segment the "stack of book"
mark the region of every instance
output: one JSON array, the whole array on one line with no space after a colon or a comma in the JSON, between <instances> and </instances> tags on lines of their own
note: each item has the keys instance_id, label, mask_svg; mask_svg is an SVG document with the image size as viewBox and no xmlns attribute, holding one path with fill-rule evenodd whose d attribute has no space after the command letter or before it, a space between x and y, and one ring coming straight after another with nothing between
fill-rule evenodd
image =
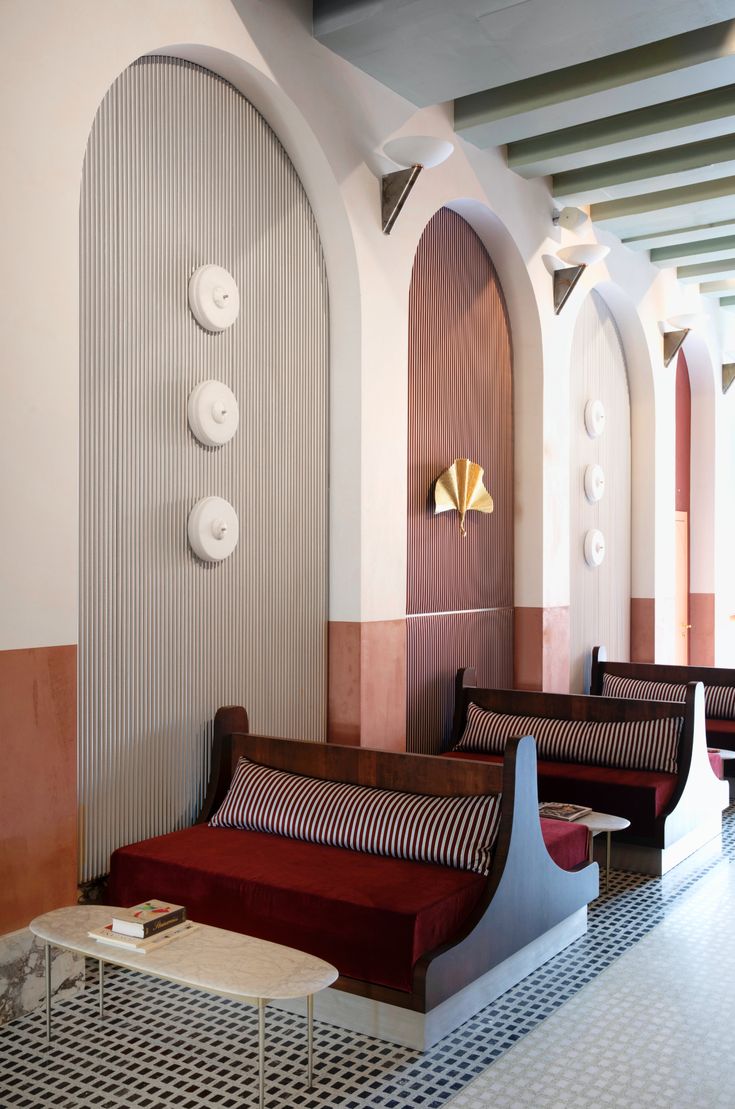
<instances>
[{"instance_id":1,"label":"stack of book","mask_svg":"<svg viewBox=\"0 0 735 1109\"><path fill-rule=\"evenodd\" d=\"M592 811L590 807L570 803L552 802L539 803L539 816L547 818L559 819L569 821L574 821L586 815Z\"/></svg>"},{"instance_id":2,"label":"stack of book","mask_svg":"<svg viewBox=\"0 0 735 1109\"><path fill-rule=\"evenodd\" d=\"M196 929L197 925L187 920L185 907L158 900L151 900L127 909L116 910L110 923L101 928L89 931L88 935L100 942L129 949L141 953L156 949L175 939Z\"/></svg>"}]
</instances>

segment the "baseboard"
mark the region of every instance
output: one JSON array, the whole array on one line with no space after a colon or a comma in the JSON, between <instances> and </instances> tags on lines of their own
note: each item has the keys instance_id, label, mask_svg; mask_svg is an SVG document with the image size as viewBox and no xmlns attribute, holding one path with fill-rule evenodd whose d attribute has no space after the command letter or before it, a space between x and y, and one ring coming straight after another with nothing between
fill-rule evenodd
<instances>
[{"instance_id":1,"label":"baseboard","mask_svg":"<svg viewBox=\"0 0 735 1109\"><path fill-rule=\"evenodd\" d=\"M715 816L672 844L662 849L612 841L611 864L613 868L654 876L660 876L667 873L705 845L719 840L721 850L721 835L722 821L719 810Z\"/></svg>"},{"instance_id":2,"label":"baseboard","mask_svg":"<svg viewBox=\"0 0 735 1109\"><path fill-rule=\"evenodd\" d=\"M587 929L587 907L585 906L428 1013L424 1014L332 989L324 990L315 997L315 1018L336 1026L422 1051L432 1046L585 933ZM305 1002L299 1001L271 1002L271 1006L293 1013L305 1013Z\"/></svg>"}]
</instances>

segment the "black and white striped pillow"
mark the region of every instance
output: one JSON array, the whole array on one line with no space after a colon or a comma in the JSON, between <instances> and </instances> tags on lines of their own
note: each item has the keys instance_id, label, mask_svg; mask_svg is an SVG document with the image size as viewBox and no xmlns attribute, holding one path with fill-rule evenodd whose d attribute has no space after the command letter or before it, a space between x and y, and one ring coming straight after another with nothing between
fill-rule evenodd
<instances>
[{"instance_id":1,"label":"black and white striped pillow","mask_svg":"<svg viewBox=\"0 0 735 1109\"><path fill-rule=\"evenodd\" d=\"M629 769L659 770L670 773L676 773L680 737L683 724L683 717L665 718L656 720L624 722L619 721L593 722L494 713L471 703L468 707L466 728L456 749L470 752L503 754L508 737L529 734L535 736L539 758L554 761L576 762Z\"/></svg>"},{"instance_id":2,"label":"black and white striped pillow","mask_svg":"<svg viewBox=\"0 0 735 1109\"><path fill-rule=\"evenodd\" d=\"M735 686L711 686L705 685L705 714L708 719L725 719L730 720L735 719Z\"/></svg>"},{"instance_id":3,"label":"black and white striped pillow","mask_svg":"<svg viewBox=\"0 0 735 1109\"><path fill-rule=\"evenodd\" d=\"M686 684L678 684L655 681L649 681L612 674L604 673L603 678L602 695L612 697L629 699L684 702L686 697Z\"/></svg>"},{"instance_id":4,"label":"black and white striped pillow","mask_svg":"<svg viewBox=\"0 0 735 1109\"><path fill-rule=\"evenodd\" d=\"M602 695L630 699L684 701L686 696L686 685L642 680L604 673L603 678ZM705 717L715 719L735 719L735 686L720 686L704 685Z\"/></svg>"},{"instance_id":5,"label":"black and white striped pillow","mask_svg":"<svg viewBox=\"0 0 735 1109\"><path fill-rule=\"evenodd\" d=\"M209 826L247 829L374 854L440 864L485 874L489 873L492 850L498 832L501 795L439 797L405 793L313 778L265 767L242 756L238 762L228 793Z\"/></svg>"}]
</instances>

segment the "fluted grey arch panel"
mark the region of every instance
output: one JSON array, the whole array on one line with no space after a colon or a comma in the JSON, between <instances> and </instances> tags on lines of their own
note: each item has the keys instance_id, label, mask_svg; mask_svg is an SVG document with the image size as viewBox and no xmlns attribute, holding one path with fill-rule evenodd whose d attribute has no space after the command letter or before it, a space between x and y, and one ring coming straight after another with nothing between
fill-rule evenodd
<instances>
[{"instance_id":1,"label":"fluted grey arch panel","mask_svg":"<svg viewBox=\"0 0 735 1109\"><path fill-rule=\"evenodd\" d=\"M285 736L324 739L326 724L328 311L325 267L315 220L297 174L274 133L250 103L218 76L178 59L142 58L119 77L99 109L87 149L81 196L81 299L79 751L81 877L86 880L106 871L110 852L119 845L183 826L194 818L207 782L212 715L220 704L245 704L254 730ZM236 277L242 299L239 320L223 334L207 334L195 321L188 307L188 277L203 263L222 264ZM221 564L201 564L187 546L187 516L198 498L221 495L238 510L241 540L233 556ZM188 429L186 403L193 386L209 378L222 379L240 401L240 427L233 441L218 449L201 446Z\"/></svg>"}]
</instances>

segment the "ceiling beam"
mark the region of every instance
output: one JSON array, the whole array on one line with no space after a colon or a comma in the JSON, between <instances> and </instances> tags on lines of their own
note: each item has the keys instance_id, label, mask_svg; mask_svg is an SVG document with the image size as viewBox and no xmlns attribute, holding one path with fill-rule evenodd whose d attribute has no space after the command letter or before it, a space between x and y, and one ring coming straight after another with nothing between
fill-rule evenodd
<instances>
[{"instance_id":1,"label":"ceiling beam","mask_svg":"<svg viewBox=\"0 0 735 1109\"><path fill-rule=\"evenodd\" d=\"M703 239L651 249L650 254L650 260L655 263L661 265L666 263L670 264L681 259L711 253L726 252L735 252L735 234L718 238Z\"/></svg>"},{"instance_id":2,"label":"ceiling beam","mask_svg":"<svg viewBox=\"0 0 735 1109\"><path fill-rule=\"evenodd\" d=\"M735 177L731 176L692 184L686 186L621 198L596 204L591 207L590 218L594 221L605 221L675 207L699 203L718 198L732 196L735 192Z\"/></svg>"},{"instance_id":3,"label":"ceiling beam","mask_svg":"<svg viewBox=\"0 0 735 1109\"><path fill-rule=\"evenodd\" d=\"M666 230L651 230L647 232L622 236L621 241L631 249L642 250L662 249L670 246L674 247L693 242L705 242L711 239L716 239L724 234L730 234L735 236L735 219L731 218L675 228Z\"/></svg>"},{"instance_id":4,"label":"ceiling beam","mask_svg":"<svg viewBox=\"0 0 735 1109\"><path fill-rule=\"evenodd\" d=\"M556 197L575 197L583 203L585 194L612 186L643 181L735 160L735 135L729 134L719 137L640 155L589 166L553 175L552 194Z\"/></svg>"},{"instance_id":5,"label":"ceiling beam","mask_svg":"<svg viewBox=\"0 0 735 1109\"><path fill-rule=\"evenodd\" d=\"M735 306L735 296L724 296L720 298L720 307L731 307Z\"/></svg>"},{"instance_id":6,"label":"ceiling beam","mask_svg":"<svg viewBox=\"0 0 735 1109\"><path fill-rule=\"evenodd\" d=\"M700 295L722 297L728 294L735 294L735 279L729 278L730 279L716 280L701 283L699 289Z\"/></svg>"},{"instance_id":7,"label":"ceiling beam","mask_svg":"<svg viewBox=\"0 0 735 1109\"><path fill-rule=\"evenodd\" d=\"M481 145L492 145L515 138L508 133L505 139L499 138L501 131L492 132L488 125L585 97L630 85L730 56L735 53L735 21L728 20L644 45L458 98L454 102L455 129L460 133L480 128L484 129L465 136Z\"/></svg>"},{"instance_id":8,"label":"ceiling beam","mask_svg":"<svg viewBox=\"0 0 735 1109\"><path fill-rule=\"evenodd\" d=\"M731 278L735 272L735 257L730 257L723 260L687 265L677 267L677 278L686 283L698 282L706 278L713 280Z\"/></svg>"},{"instance_id":9,"label":"ceiling beam","mask_svg":"<svg viewBox=\"0 0 735 1109\"><path fill-rule=\"evenodd\" d=\"M509 167L521 173L525 167L534 167L539 175L545 175L543 167L555 159L584 152L602 151L607 147L641 138L652 138L670 131L675 131L735 115L735 85L728 85L696 94L622 113L510 143L507 147L507 159ZM590 157L589 162L606 160L604 153L599 157Z\"/></svg>"}]
</instances>

